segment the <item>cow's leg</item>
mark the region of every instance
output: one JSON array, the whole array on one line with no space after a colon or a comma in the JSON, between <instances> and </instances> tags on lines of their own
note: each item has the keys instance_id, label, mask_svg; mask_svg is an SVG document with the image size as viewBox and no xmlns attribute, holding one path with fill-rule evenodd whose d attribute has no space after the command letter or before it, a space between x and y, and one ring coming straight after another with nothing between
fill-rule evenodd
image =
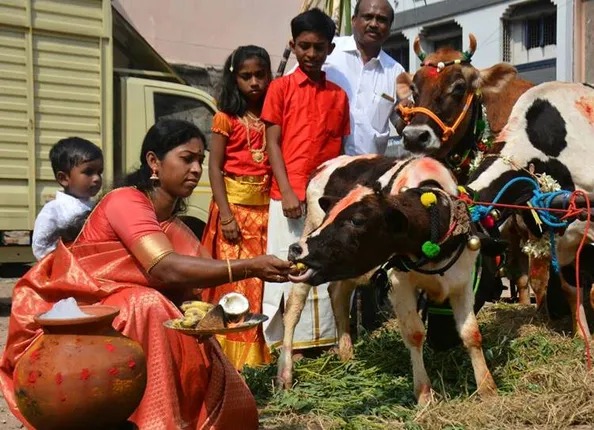
<instances>
[{"instance_id":1,"label":"cow's leg","mask_svg":"<svg viewBox=\"0 0 594 430\"><path fill-rule=\"evenodd\" d=\"M569 304L571 312L573 330L574 334L585 340L591 338L583 303L580 303L579 310L577 306L577 289L566 281L560 273L561 289L565 296Z\"/></svg>"},{"instance_id":2,"label":"cow's leg","mask_svg":"<svg viewBox=\"0 0 594 430\"><path fill-rule=\"evenodd\" d=\"M413 371L414 389L415 395L419 404L424 405L431 401L431 384L424 365L423 354L423 346L425 339L425 328L417 309L416 288L407 282L402 282L396 275L391 276L392 286L390 297L394 311L398 319L403 340L410 353Z\"/></svg>"},{"instance_id":3,"label":"cow's leg","mask_svg":"<svg viewBox=\"0 0 594 430\"><path fill-rule=\"evenodd\" d=\"M471 281L463 291L457 292L450 295L450 303L453 310L457 328L461 339L470 356L479 395L484 396L496 395L496 385L488 368L485 359L482 348L482 338L473 309L473 304L474 300Z\"/></svg>"},{"instance_id":4,"label":"cow's leg","mask_svg":"<svg viewBox=\"0 0 594 430\"><path fill-rule=\"evenodd\" d=\"M277 375L277 385L281 388L291 388L292 384L293 362L292 351L294 334L295 328L299 320L307 299L311 286L303 283L293 284L289 297L286 303L283 320L284 324L284 330L283 345L278 362Z\"/></svg>"},{"instance_id":5,"label":"cow's leg","mask_svg":"<svg viewBox=\"0 0 594 430\"><path fill-rule=\"evenodd\" d=\"M336 324L338 340L338 355L343 362L351 359L353 355L353 351L352 340L350 334L350 300L352 293L356 287L356 282L353 280L344 280L346 281L331 282L329 286L329 293Z\"/></svg>"},{"instance_id":6,"label":"cow's leg","mask_svg":"<svg viewBox=\"0 0 594 430\"><path fill-rule=\"evenodd\" d=\"M528 280L528 274L524 274L517 278L514 282L516 286L518 294L519 303L523 305L530 305L530 290Z\"/></svg>"},{"instance_id":7,"label":"cow's leg","mask_svg":"<svg viewBox=\"0 0 594 430\"><path fill-rule=\"evenodd\" d=\"M530 257L528 265L529 269L529 283L534 293L536 301L537 309L541 311L546 311L546 297L549 278L550 257L540 258Z\"/></svg>"}]
</instances>

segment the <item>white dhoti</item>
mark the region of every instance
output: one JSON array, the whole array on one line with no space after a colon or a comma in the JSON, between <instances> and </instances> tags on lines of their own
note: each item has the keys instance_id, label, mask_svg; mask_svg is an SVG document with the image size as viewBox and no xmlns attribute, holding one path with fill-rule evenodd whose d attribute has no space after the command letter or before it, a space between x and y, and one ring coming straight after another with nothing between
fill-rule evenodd
<instances>
[{"instance_id":1,"label":"white dhoti","mask_svg":"<svg viewBox=\"0 0 594 430\"><path fill-rule=\"evenodd\" d=\"M328 283L311 288L306 303L295 331L293 345L294 349L301 349L335 344L337 340L336 330L330 298L328 292ZM297 219L291 219L284 216L281 201L271 200L269 210L267 253L283 259L287 259L289 246L300 239L304 228L304 217ZM284 332L283 316L281 312L281 301L284 300L285 307L293 284L289 282L285 283L270 283L266 282L264 287L263 302L263 313L270 319L262 324L266 342L272 348L281 346Z\"/></svg>"}]
</instances>

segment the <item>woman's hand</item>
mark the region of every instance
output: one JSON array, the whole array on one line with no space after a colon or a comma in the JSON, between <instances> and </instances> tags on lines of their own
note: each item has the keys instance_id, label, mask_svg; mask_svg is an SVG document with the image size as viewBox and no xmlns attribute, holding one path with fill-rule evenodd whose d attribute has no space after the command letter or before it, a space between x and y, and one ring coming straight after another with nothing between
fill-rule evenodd
<instances>
[{"instance_id":1,"label":"woman's hand","mask_svg":"<svg viewBox=\"0 0 594 430\"><path fill-rule=\"evenodd\" d=\"M268 282L288 282L288 278L287 276L291 270L291 263L287 261L284 261L272 255L262 255L252 259L252 265L251 274L256 277Z\"/></svg>"},{"instance_id":2,"label":"woman's hand","mask_svg":"<svg viewBox=\"0 0 594 430\"><path fill-rule=\"evenodd\" d=\"M288 218L299 219L302 215L302 207L301 203L295 193L291 189L287 192L282 194L282 207L284 216Z\"/></svg>"},{"instance_id":3,"label":"woman's hand","mask_svg":"<svg viewBox=\"0 0 594 430\"><path fill-rule=\"evenodd\" d=\"M241 235L239 227L235 219L225 225L221 225L221 229L225 239L229 242L234 243L239 242Z\"/></svg>"}]
</instances>

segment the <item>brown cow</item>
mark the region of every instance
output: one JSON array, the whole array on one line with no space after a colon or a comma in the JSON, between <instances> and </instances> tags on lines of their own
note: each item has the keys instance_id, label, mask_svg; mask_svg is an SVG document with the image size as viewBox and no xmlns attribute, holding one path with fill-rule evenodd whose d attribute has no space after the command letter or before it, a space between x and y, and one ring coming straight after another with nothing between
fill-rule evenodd
<instances>
[{"instance_id":1,"label":"brown cow","mask_svg":"<svg viewBox=\"0 0 594 430\"><path fill-rule=\"evenodd\" d=\"M419 70L412 76L405 74L399 76L399 85L408 84L411 89L415 107L402 107L399 112L407 124L402 131L404 148L414 153L428 154L444 161L454 169L459 182L466 183L468 168L468 160L477 148L477 122L481 116L483 107L486 111L486 119L493 134L497 135L506 123L512 108L519 96L534 84L517 77L517 71L512 65L504 63L497 64L487 69L479 70L469 64L478 44L473 34L469 34L470 48L463 53L448 47L441 48L434 53L426 54L421 48L418 36L414 43L414 49L422 62ZM497 152L498 148L494 147L488 152Z\"/></svg>"}]
</instances>

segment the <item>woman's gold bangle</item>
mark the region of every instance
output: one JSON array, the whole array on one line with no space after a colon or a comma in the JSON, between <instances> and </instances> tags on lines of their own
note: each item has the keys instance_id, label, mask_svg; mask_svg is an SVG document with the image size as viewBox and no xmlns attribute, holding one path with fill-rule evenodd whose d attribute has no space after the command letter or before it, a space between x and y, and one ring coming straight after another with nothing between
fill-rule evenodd
<instances>
[{"instance_id":1,"label":"woman's gold bangle","mask_svg":"<svg viewBox=\"0 0 594 430\"><path fill-rule=\"evenodd\" d=\"M229 259L226 259L228 272L229 282L229 283L233 283L233 277L232 273L231 264Z\"/></svg>"},{"instance_id":2,"label":"woman's gold bangle","mask_svg":"<svg viewBox=\"0 0 594 430\"><path fill-rule=\"evenodd\" d=\"M221 219L221 225L223 225L224 226L229 224L235 220L234 216L232 216L226 219Z\"/></svg>"}]
</instances>

